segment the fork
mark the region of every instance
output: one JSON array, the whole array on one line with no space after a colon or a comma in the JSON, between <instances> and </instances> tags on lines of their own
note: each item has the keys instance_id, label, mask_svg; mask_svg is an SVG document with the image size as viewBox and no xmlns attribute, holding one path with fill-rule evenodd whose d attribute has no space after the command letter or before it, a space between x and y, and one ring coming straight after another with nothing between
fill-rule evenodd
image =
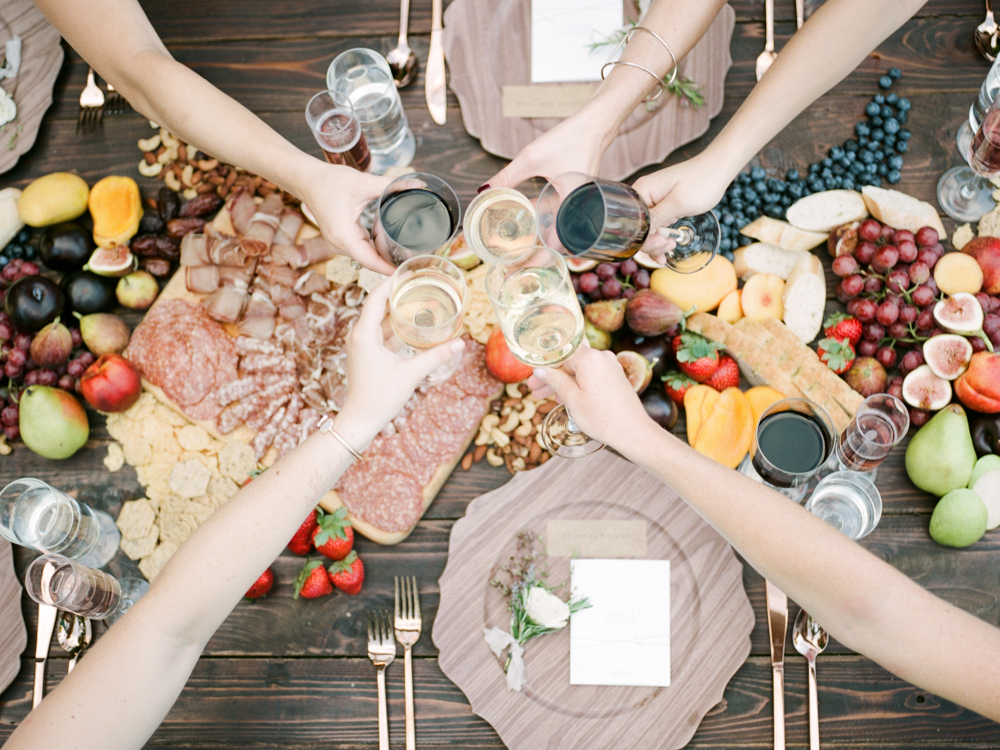
<instances>
[{"instance_id":1,"label":"fork","mask_svg":"<svg viewBox=\"0 0 1000 750\"><path fill-rule=\"evenodd\" d=\"M387 613L378 611L370 614L368 620L368 655L377 671L379 738L379 750L389 750L389 744L385 680L385 669L395 658L396 646L389 618Z\"/></svg>"},{"instance_id":2,"label":"fork","mask_svg":"<svg viewBox=\"0 0 1000 750\"><path fill-rule=\"evenodd\" d=\"M415 732L411 649L419 639L421 631L421 617L416 578L412 577L395 577L395 608L394 627L396 640L404 647L405 722L405 750L415 750Z\"/></svg>"},{"instance_id":3,"label":"fork","mask_svg":"<svg viewBox=\"0 0 1000 750\"><path fill-rule=\"evenodd\" d=\"M106 88L108 93L105 107L107 114L112 115L124 114L126 111L127 103L123 96L115 90L111 83L107 81Z\"/></svg>"},{"instance_id":4,"label":"fork","mask_svg":"<svg viewBox=\"0 0 1000 750\"><path fill-rule=\"evenodd\" d=\"M88 68L87 84L80 96L80 110L76 131L92 132L98 123L102 124L105 100L104 94L95 82L94 72L92 68Z\"/></svg>"}]
</instances>

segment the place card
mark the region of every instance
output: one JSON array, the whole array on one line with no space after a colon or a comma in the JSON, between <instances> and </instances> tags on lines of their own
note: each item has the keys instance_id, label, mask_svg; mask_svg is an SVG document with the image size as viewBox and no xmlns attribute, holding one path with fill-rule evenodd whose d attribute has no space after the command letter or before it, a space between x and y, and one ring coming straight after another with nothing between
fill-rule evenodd
<instances>
[{"instance_id":1,"label":"place card","mask_svg":"<svg viewBox=\"0 0 1000 750\"><path fill-rule=\"evenodd\" d=\"M670 686L670 561L664 560L575 559L571 563L571 588L574 598L588 597L592 607L573 613L570 623L570 685Z\"/></svg>"},{"instance_id":2,"label":"place card","mask_svg":"<svg viewBox=\"0 0 1000 750\"><path fill-rule=\"evenodd\" d=\"M579 111L597 89L597 83L548 83L550 84L506 85L502 87L502 117L525 118L567 118Z\"/></svg>"},{"instance_id":3,"label":"place card","mask_svg":"<svg viewBox=\"0 0 1000 750\"><path fill-rule=\"evenodd\" d=\"M622 0L588 0L582 3L578 0L531 0L531 83L579 81L599 81L601 68L607 61L613 47L604 47L592 52L589 45L607 39L624 26L624 5Z\"/></svg>"},{"instance_id":4,"label":"place card","mask_svg":"<svg viewBox=\"0 0 1000 750\"><path fill-rule=\"evenodd\" d=\"M547 521L545 538L547 554L551 557L610 558L645 558L647 553L647 523L643 520L618 520L604 519L570 520L553 519Z\"/></svg>"}]
</instances>

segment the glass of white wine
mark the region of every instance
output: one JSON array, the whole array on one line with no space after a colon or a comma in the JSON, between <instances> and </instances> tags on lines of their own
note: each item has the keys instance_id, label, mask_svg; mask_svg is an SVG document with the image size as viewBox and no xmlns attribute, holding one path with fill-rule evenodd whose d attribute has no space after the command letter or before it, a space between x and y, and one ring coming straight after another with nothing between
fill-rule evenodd
<instances>
[{"instance_id":1,"label":"glass of white wine","mask_svg":"<svg viewBox=\"0 0 1000 750\"><path fill-rule=\"evenodd\" d=\"M450 260L434 255L417 255L402 263L392 276L389 306L392 330L403 346L398 352L405 356L414 356L418 351L430 349L456 337L461 328L468 297L468 289L463 272ZM462 354L460 353L432 373L423 381L423 385L437 385L446 381L454 374L461 362Z\"/></svg>"},{"instance_id":2,"label":"glass of white wine","mask_svg":"<svg viewBox=\"0 0 1000 750\"><path fill-rule=\"evenodd\" d=\"M529 199L518 191L508 188L491 188L477 195L467 208L463 224L464 236L470 247L483 261L493 264L507 264L519 262L532 252L536 241L536 220L534 207Z\"/></svg>"},{"instance_id":3,"label":"glass of white wine","mask_svg":"<svg viewBox=\"0 0 1000 750\"><path fill-rule=\"evenodd\" d=\"M557 253L541 245L535 245L533 251L518 264L493 264L486 274L486 289L499 321L504 336L513 356L529 366L555 367L569 359L581 345L584 337L584 318L564 259ZM549 412L540 432L545 447L554 454L566 457L582 457L601 449L604 445L580 431L563 405Z\"/></svg>"}]
</instances>

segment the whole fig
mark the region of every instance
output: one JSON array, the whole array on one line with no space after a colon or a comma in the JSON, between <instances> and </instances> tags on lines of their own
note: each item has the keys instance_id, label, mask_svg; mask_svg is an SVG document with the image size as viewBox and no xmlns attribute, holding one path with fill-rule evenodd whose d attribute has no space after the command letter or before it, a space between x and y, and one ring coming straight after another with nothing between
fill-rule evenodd
<instances>
[{"instance_id":1,"label":"whole fig","mask_svg":"<svg viewBox=\"0 0 1000 750\"><path fill-rule=\"evenodd\" d=\"M31 358L41 367L52 368L57 368L68 360L72 350L72 337L67 327L61 323L59 317L41 329L32 340L30 347Z\"/></svg>"},{"instance_id":2,"label":"whole fig","mask_svg":"<svg viewBox=\"0 0 1000 750\"><path fill-rule=\"evenodd\" d=\"M683 318L683 313L679 306L659 293L651 289L643 289L630 299L627 305L625 315L628 326L635 333L642 336L657 336L666 332Z\"/></svg>"}]
</instances>

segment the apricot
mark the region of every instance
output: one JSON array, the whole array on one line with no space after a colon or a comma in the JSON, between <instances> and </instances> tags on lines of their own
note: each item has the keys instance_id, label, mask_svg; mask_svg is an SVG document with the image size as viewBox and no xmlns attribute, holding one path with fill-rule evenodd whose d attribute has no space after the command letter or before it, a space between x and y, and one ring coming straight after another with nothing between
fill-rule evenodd
<instances>
[{"instance_id":1,"label":"apricot","mask_svg":"<svg viewBox=\"0 0 1000 750\"><path fill-rule=\"evenodd\" d=\"M718 308L717 315L719 319L731 324L735 323L743 317L743 312L741 302L741 290L735 290L726 295L720 303Z\"/></svg>"},{"instance_id":2,"label":"apricot","mask_svg":"<svg viewBox=\"0 0 1000 750\"><path fill-rule=\"evenodd\" d=\"M686 416L686 422L688 443L693 446L702 423L709 415L714 407L719 397L719 392L709 386L699 384L689 388L684 397L684 404Z\"/></svg>"},{"instance_id":3,"label":"apricot","mask_svg":"<svg viewBox=\"0 0 1000 750\"><path fill-rule=\"evenodd\" d=\"M958 252L947 253L940 258L934 268L934 279L941 292L949 295L959 292L976 293L982 289L984 278L983 271L976 259L970 255Z\"/></svg>"},{"instance_id":4,"label":"apricot","mask_svg":"<svg viewBox=\"0 0 1000 750\"><path fill-rule=\"evenodd\" d=\"M680 273L668 268L659 268L651 274L650 287L679 306L682 311L687 311L694 307L700 312L709 312L716 309L726 296L737 289L737 277L733 264L720 254L714 258L703 268L692 273Z\"/></svg>"},{"instance_id":5,"label":"apricot","mask_svg":"<svg viewBox=\"0 0 1000 750\"><path fill-rule=\"evenodd\" d=\"M783 304L782 299L785 283L781 277L773 274L756 274L747 280L743 288L741 298L741 305L744 316L753 321L759 321L769 317L781 320L783 313Z\"/></svg>"}]
</instances>

